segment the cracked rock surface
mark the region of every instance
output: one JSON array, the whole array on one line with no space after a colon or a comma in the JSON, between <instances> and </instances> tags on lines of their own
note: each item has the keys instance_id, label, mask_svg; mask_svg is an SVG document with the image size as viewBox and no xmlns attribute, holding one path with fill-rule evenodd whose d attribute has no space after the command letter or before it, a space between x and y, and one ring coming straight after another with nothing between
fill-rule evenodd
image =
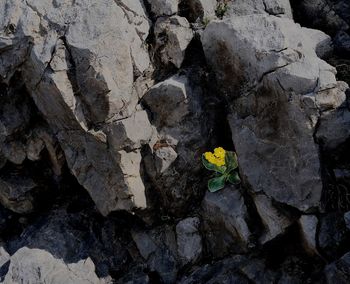
<instances>
[{"instance_id":1,"label":"cracked rock surface","mask_svg":"<svg viewBox=\"0 0 350 284\"><path fill-rule=\"evenodd\" d=\"M0 5L0 283L278 283L348 283L350 278L349 265L350 155L350 80L349 45L350 5L344 0L291 1L280 0L1 0ZM241 184L229 185L217 192L209 192L206 184L211 175L201 165L201 154L219 146L237 153Z\"/></svg>"}]
</instances>

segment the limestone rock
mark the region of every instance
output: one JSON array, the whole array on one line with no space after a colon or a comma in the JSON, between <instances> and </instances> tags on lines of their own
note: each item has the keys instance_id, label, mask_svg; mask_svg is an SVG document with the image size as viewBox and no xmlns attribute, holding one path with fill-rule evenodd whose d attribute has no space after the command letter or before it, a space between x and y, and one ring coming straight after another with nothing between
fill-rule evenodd
<instances>
[{"instance_id":1,"label":"limestone rock","mask_svg":"<svg viewBox=\"0 0 350 284\"><path fill-rule=\"evenodd\" d=\"M176 159L178 155L177 154L173 148L169 146L165 147L161 147L158 149L154 151L155 166L156 168L157 174L161 174L165 172L171 165Z\"/></svg>"},{"instance_id":2,"label":"limestone rock","mask_svg":"<svg viewBox=\"0 0 350 284\"><path fill-rule=\"evenodd\" d=\"M169 16L177 13L178 9L178 0L147 0L149 3L151 7L151 10L157 17L162 16Z\"/></svg>"},{"instance_id":3,"label":"limestone rock","mask_svg":"<svg viewBox=\"0 0 350 284\"><path fill-rule=\"evenodd\" d=\"M201 237L199 233L199 228L200 220L196 216L192 218L188 218L181 221L176 226L178 254L182 260L183 264L192 263L198 261L202 253L202 241Z\"/></svg>"},{"instance_id":4,"label":"limestone rock","mask_svg":"<svg viewBox=\"0 0 350 284\"><path fill-rule=\"evenodd\" d=\"M164 64L172 63L178 68L180 68L184 59L186 49L193 37L193 33L188 22L185 18L177 16L173 16L169 18L159 18L155 24L154 31L156 39L156 48L157 52L159 52L161 60Z\"/></svg>"},{"instance_id":5,"label":"limestone rock","mask_svg":"<svg viewBox=\"0 0 350 284\"><path fill-rule=\"evenodd\" d=\"M126 0L114 1L107 0L69 1L6 1L0 3L1 16L0 45L2 50L0 58L3 63L0 69L0 76L7 81L21 64L22 78L26 83L26 88L33 98L36 105L57 137L62 148L71 171L90 194L102 214L106 215L112 211L122 209L131 210L140 204L133 204L130 182L123 180L123 173L107 145L104 131L106 124L133 116L138 100L137 93L133 91L134 75L140 75L149 65L150 61L144 42L148 35L150 25L142 1L130 1ZM18 150L14 156L10 150L5 153L14 163L21 163L27 154ZM36 159L41 146L32 144L30 159ZM6 149L14 149L13 143ZM10 24L14 29L5 28ZM125 140L134 140L134 136ZM6 58L15 58L10 61Z\"/></svg>"},{"instance_id":6,"label":"limestone rock","mask_svg":"<svg viewBox=\"0 0 350 284\"><path fill-rule=\"evenodd\" d=\"M287 17L292 19L292 11L289 0L237 0L234 2L228 2L227 7L227 11L224 15L225 18L232 18L236 16L239 16L255 14L267 14L282 17Z\"/></svg>"},{"instance_id":7,"label":"limestone rock","mask_svg":"<svg viewBox=\"0 0 350 284\"><path fill-rule=\"evenodd\" d=\"M130 117L116 122L111 124L108 128L107 133L108 144L114 151L118 151L124 149L130 150L134 150L140 148L143 144L147 144L150 140L152 135L153 130L149 121L146 111L137 111Z\"/></svg>"},{"instance_id":8,"label":"limestone rock","mask_svg":"<svg viewBox=\"0 0 350 284\"><path fill-rule=\"evenodd\" d=\"M244 202L243 197L238 190L231 186L215 193L207 192L202 203L203 213L203 218L205 230L210 251L215 254L215 252L219 254L231 248L235 250L238 253L246 251L250 241L251 233L247 223L249 218L246 206ZM225 242L221 241L225 238Z\"/></svg>"},{"instance_id":9,"label":"limestone rock","mask_svg":"<svg viewBox=\"0 0 350 284\"><path fill-rule=\"evenodd\" d=\"M253 197L255 205L256 205L257 211L260 216L265 227L265 232L262 236L260 240L263 244L273 239L279 235L284 233L287 227L289 227L292 223L292 221L273 205L270 199L264 195L257 195Z\"/></svg>"},{"instance_id":10,"label":"limestone rock","mask_svg":"<svg viewBox=\"0 0 350 284\"><path fill-rule=\"evenodd\" d=\"M178 270L178 264L176 258L177 253L176 244L175 233L171 227L166 226L165 228L156 228L150 231L142 231L136 230L132 231L132 237L137 246L138 249L142 256L145 260L151 271L157 271L162 279L166 283L174 283L176 279Z\"/></svg>"},{"instance_id":11,"label":"limestone rock","mask_svg":"<svg viewBox=\"0 0 350 284\"><path fill-rule=\"evenodd\" d=\"M53 283L57 284L62 283L72 284L87 283L87 282L96 284L101 283L107 283L102 280L104 279L99 279L95 273L95 267L90 258L83 259L76 263L65 264L63 260L54 258L50 253L43 250L33 248L31 249L25 247L18 250L15 254L11 256L8 271L2 283L22 283L26 284L33 283Z\"/></svg>"},{"instance_id":12,"label":"limestone rock","mask_svg":"<svg viewBox=\"0 0 350 284\"><path fill-rule=\"evenodd\" d=\"M187 96L188 88L188 80L186 76L178 76L176 75L172 77L153 86L147 94L143 98L143 99L151 111L154 116L153 123L158 126L175 126L189 113L189 109Z\"/></svg>"}]
</instances>

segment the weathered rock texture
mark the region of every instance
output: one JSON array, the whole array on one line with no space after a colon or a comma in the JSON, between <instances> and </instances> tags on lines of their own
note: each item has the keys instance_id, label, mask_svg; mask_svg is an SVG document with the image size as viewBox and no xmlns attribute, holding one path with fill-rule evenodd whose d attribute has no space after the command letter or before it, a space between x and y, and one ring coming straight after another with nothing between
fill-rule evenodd
<instances>
[{"instance_id":1,"label":"weathered rock texture","mask_svg":"<svg viewBox=\"0 0 350 284\"><path fill-rule=\"evenodd\" d=\"M0 5L0 283L318 283L349 282L350 140L349 84L350 80L349 45L350 5L344 0L291 1L279 0L1 0ZM237 152L241 184L212 193L206 189L210 174L201 164L201 154L218 146Z\"/></svg>"}]
</instances>

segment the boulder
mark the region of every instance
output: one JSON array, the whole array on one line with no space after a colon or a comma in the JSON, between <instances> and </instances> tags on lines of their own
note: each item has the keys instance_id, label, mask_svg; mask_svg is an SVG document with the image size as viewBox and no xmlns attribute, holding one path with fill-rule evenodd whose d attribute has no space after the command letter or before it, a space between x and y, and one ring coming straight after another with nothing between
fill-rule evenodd
<instances>
[{"instance_id":1,"label":"boulder","mask_svg":"<svg viewBox=\"0 0 350 284\"><path fill-rule=\"evenodd\" d=\"M164 226L149 231L133 230L131 233L134 241L141 255L145 260L150 271L156 271L160 276L162 280L166 283L174 283L177 277L178 269L179 264L177 260L177 256L176 239L174 231L170 226Z\"/></svg>"},{"instance_id":2,"label":"boulder","mask_svg":"<svg viewBox=\"0 0 350 284\"><path fill-rule=\"evenodd\" d=\"M189 112L188 92L189 92L188 78L185 76L178 76L176 75L153 86L149 91L143 98L144 101L149 108L151 112L153 117L152 122L158 127L169 126L173 127L179 124Z\"/></svg>"},{"instance_id":3,"label":"boulder","mask_svg":"<svg viewBox=\"0 0 350 284\"><path fill-rule=\"evenodd\" d=\"M176 234L178 254L181 259L183 264L193 263L199 260L201 256L202 252L202 240L199 231L200 220L197 217L193 217L182 220L177 224L176 229Z\"/></svg>"},{"instance_id":4,"label":"boulder","mask_svg":"<svg viewBox=\"0 0 350 284\"><path fill-rule=\"evenodd\" d=\"M6 274L2 283L22 283L26 284L33 283L51 283L58 284L63 283L72 284L95 283L93 284L108 283L102 279L99 279L95 273L95 267L90 258L80 260L76 263L71 263L67 264L61 259L56 259L48 251L37 249L30 249L26 247L23 247L10 257L10 263Z\"/></svg>"},{"instance_id":5,"label":"boulder","mask_svg":"<svg viewBox=\"0 0 350 284\"><path fill-rule=\"evenodd\" d=\"M170 63L174 65L178 68L180 68L184 59L186 49L194 36L189 24L185 17L173 16L169 18L159 18L155 24L154 31L156 42L156 50L160 57L162 63L166 64L166 65Z\"/></svg>"},{"instance_id":6,"label":"boulder","mask_svg":"<svg viewBox=\"0 0 350 284\"><path fill-rule=\"evenodd\" d=\"M271 199L264 195L258 194L253 197L254 202L258 213L262 221L265 228L265 232L261 235L260 242L263 244L267 242L284 233L287 228L292 224L292 220L286 216L283 212L274 206Z\"/></svg>"},{"instance_id":7,"label":"boulder","mask_svg":"<svg viewBox=\"0 0 350 284\"><path fill-rule=\"evenodd\" d=\"M207 247L211 253L220 257L231 251L238 253L246 252L251 239L252 234L248 226L249 217L243 197L239 191L232 186L230 186L215 193L207 191L202 203L202 215L204 230L206 237Z\"/></svg>"}]
</instances>

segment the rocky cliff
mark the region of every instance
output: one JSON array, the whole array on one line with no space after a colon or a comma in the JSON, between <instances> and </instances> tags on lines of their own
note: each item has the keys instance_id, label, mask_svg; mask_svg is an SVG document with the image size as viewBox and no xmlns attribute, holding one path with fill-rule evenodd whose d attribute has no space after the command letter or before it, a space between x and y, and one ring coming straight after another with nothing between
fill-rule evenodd
<instances>
[{"instance_id":1,"label":"rocky cliff","mask_svg":"<svg viewBox=\"0 0 350 284\"><path fill-rule=\"evenodd\" d=\"M66 0L0 0L0 283L302 283L350 283L350 132L350 4L345 0ZM218 146L237 153L241 183L213 193L207 190L208 173L201 164L201 154Z\"/></svg>"}]
</instances>

